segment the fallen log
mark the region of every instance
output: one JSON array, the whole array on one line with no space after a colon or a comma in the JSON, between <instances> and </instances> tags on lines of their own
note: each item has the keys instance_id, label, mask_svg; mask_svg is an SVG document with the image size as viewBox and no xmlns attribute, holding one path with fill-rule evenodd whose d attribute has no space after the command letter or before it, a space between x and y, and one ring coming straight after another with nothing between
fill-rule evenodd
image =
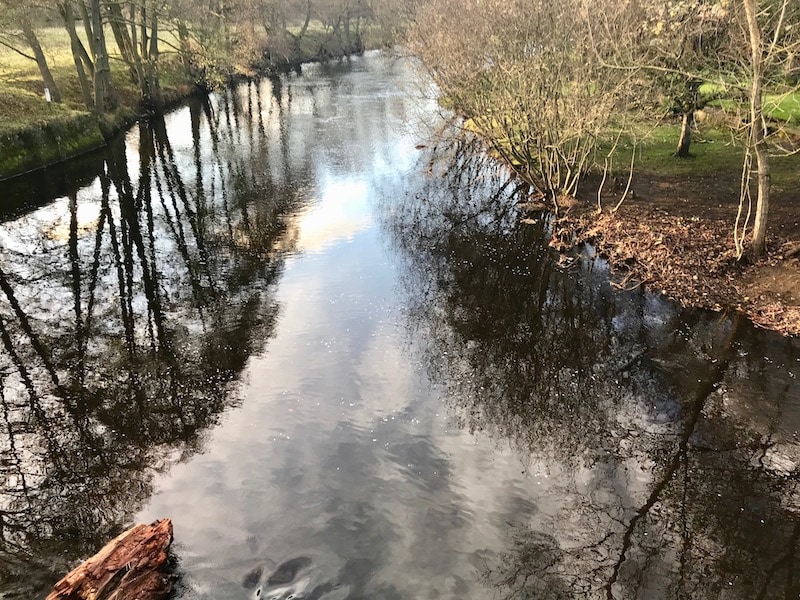
<instances>
[{"instance_id":1,"label":"fallen log","mask_svg":"<svg viewBox=\"0 0 800 600\"><path fill-rule=\"evenodd\" d=\"M173 527L170 519L162 519L149 525L139 524L119 535L97 553L68 574L55 585L46 600L162 600L172 592L173 578L166 571L169 548L173 539Z\"/></svg>"}]
</instances>

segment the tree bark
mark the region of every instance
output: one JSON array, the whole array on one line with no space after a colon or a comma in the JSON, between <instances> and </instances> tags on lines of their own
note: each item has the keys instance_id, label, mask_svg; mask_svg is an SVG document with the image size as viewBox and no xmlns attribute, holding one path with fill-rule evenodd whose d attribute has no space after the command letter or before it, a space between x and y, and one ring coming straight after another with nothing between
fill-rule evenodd
<instances>
[{"instance_id":1,"label":"tree bark","mask_svg":"<svg viewBox=\"0 0 800 600\"><path fill-rule=\"evenodd\" d=\"M188 27L186 23L183 19L179 19L176 23L177 30L180 43L180 55L184 70L187 75L194 76L194 70L192 65L191 50L191 46Z\"/></svg>"},{"instance_id":2,"label":"tree bark","mask_svg":"<svg viewBox=\"0 0 800 600\"><path fill-rule=\"evenodd\" d=\"M91 23L91 18L84 0L76 0L78 6L87 39L91 49L93 42L93 35Z\"/></svg>"},{"instance_id":3,"label":"tree bark","mask_svg":"<svg viewBox=\"0 0 800 600\"><path fill-rule=\"evenodd\" d=\"M151 23L150 30L149 59L152 61L156 62L159 56L158 39L158 12L155 3L151 5L150 18Z\"/></svg>"},{"instance_id":4,"label":"tree bark","mask_svg":"<svg viewBox=\"0 0 800 600\"><path fill-rule=\"evenodd\" d=\"M141 17L140 28L140 42L141 46L140 53L142 57L147 57L148 47L147 18L147 9L146 2L142 1L140 8Z\"/></svg>"},{"instance_id":5,"label":"tree bark","mask_svg":"<svg viewBox=\"0 0 800 600\"><path fill-rule=\"evenodd\" d=\"M762 43L761 29L758 23L758 7L757 0L743 0L747 19L751 56L751 65L752 83L750 93L750 137L749 141L756 157L758 177L758 191L751 249L755 256L760 256L764 254L766 247L766 239L767 223L770 195L770 168L765 137L765 124L763 114L763 95L762 90L763 68Z\"/></svg>"},{"instance_id":6,"label":"tree bark","mask_svg":"<svg viewBox=\"0 0 800 600\"><path fill-rule=\"evenodd\" d=\"M136 20L137 18L137 6L136 2L131 2L129 8L130 37L133 46L137 55L141 57L139 50L138 34L137 31L138 29Z\"/></svg>"},{"instance_id":7,"label":"tree bark","mask_svg":"<svg viewBox=\"0 0 800 600\"><path fill-rule=\"evenodd\" d=\"M152 3L150 13L150 39L147 64L149 96L151 99L158 100L160 96L159 56L158 37L159 33L158 14L157 5Z\"/></svg>"},{"instance_id":8,"label":"tree bark","mask_svg":"<svg viewBox=\"0 0 800 600\"><path fill-rule=\"evenodd\" d=\"M300 40L304 37L310 24L312 9L310 0L306 1L306 12L304 22L300 30L296 36L293 36L296 42L299 44Z\"/></svg>"},{"instance_id":9,"label":"tree bark","mask_svg":"<svg viewBox=\"0 0 800 600\"><path fill-rule=\"evenodd\" d=\"M77 34L75 23L75 17L71 0L67 0L59 4L59 10L70 38L72 54L82 92L83 101L89 110L94 110L94 104L91 87L85 69L85 64L92 64Z\"/></svg>"},{"instance_id":10,"label":"tree bark","mask_svg":"<svg viewBox=\"0 0 800 600\"><path fill-rule=\"evenodd\" d=\"M83 43L78 35L75 23L76 17L74 10L73 0L63 0L59 5L59 10L65 22L65 26L69 33L71 42L74 46L73 51L80 59L85 68L93 79L95 70L92 60ZM85 10L83 3L79 2L82 8ZM91 37L89 37L87 42L91 44ZM91 45L89 47L91 51Z\"/></svg>"},{"instance_id":11,"label":"tree bark","mask_svg":"<svg viewBox=\"0 0 800 600\"><path fill-rule=\"evenodd\" d=\"M115 108L115 96L111 77L110 66L102 20L100 0L91 0L91 18L92 44L95 68L94 80L95 100L95 111L99 114L104 114L105 110Z\"/></svg>"},{"instance_id":12,"label":"tree bark","mask_svg":"<svg viewBox=\"0 0 800 600\"><path fill-rule=\"evenodd\" d=\"M33 52L35 58L46 88L49 89L51 97L53 102L60 103L61 99L60 91L53 77L48 65L44 54L35 32L27 18L23 18L20 24L23 36Z\"/></svg>"},{"instance_id":13,"label":"tree bark","mask_svg":"<svg viewBox=\"0 0 800 600\"><path fill-rule=\"evenodd\" d=\"M173 580L165 571L169 550L173 537L172 523L168 518L147 525L139 524L120 535L58 582L45 600L95 600L101 598L117 600L162 600L172 592Z\"/></svg>"},{"instance_id":14,"label":"tree bark","mask_svg":"<svg viewBox=\"0 0 800 600\"><path fill-rule=\"evenodd\" d=\"M128 65L132 82L136 84L140 84L142 79L142 67L140 58L136 47L131 39L119 1L115 0L107 4L110 17L109 22L117 44L124 59Z\"/></svg>"},{"instance_id":15,"label":"tree bark","mask_svg":"<svg viewBox=\"0 0 800 600\"><path fill-rule=\"evenodd\" d=\"M694 112L690 110L683 113L680 137L675 155L681 158L685 158L689 156L689 151L691 143L692 128L694 123Z\"/></svg>"}]
</instances>

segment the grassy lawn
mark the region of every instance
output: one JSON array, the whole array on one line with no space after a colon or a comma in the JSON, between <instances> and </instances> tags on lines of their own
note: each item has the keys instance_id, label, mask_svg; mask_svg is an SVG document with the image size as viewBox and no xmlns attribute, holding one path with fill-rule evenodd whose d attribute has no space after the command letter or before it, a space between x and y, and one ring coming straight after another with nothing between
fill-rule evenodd
<instances>
[{"instance_id":1,"label":"grassy lawn","mask_svg":"<svg viewBox=\"0 0 800 600\"><path fill-rule=\"evenodd\" d=\"M627 129L616 143L611 160L611 172L617 176L626 176L635 151L634 168L636 172L654 174L684 180L694 178L721 178L738 181L741 176L744 153L741 137L727 126L717 121L698 123L693 131L690 157L678 159L675 155L682 125L675 119L651 123L641 123ZM770 162L772 181L779 188L795 186L800 163L800 155L792 155L776 150L771 153ZM595 169L602 170L605 158L614 146L619 130L610 129L598 142L595 158ZM472 119L465 119L463 128L480 134L480 130ZM498 143L502 146L508 146L508 138L499 138Z\"/></svg>"},{"instance_id":2,"label":"grassy lawn","mask_svg":"<svg viewBox=\"0 0 800 600\"><path fill-rule=\"evenodd\" d=\"M765 112L772 118L785 121L791 124L800 124L800 90L780 95L767 95L765 101Z\"/></svg>"},{"instance_id":3,"label":"grassy lawn","mask_svg":"<svg viewBox=\"0 0 800 600\"><path fill-rule=\"evenodd\" d=\"M68 34L63 27L46 27L36 31L51 70L62 95L62 103L48 105L44 98L43 82L35 62L24 57L5 47L0 46L0 135L31 125L70 119L77 114L85 114L87 110L82 100L81 92L72 56ZM159 70L162 92L169 96L189 92L192 84L185 75L176 51L180 44L173 34L163 31L161 35ZM137 106L140 96L137 86L131 82L126 64L122 60L113 35L107 29L106 38L113 78L121 107L132 109ZM328 37L321 23L312 22L300 43L301 52L308 57L315 57ZM222 81L229 66L246 74L257 57L245 53L240 57L235 51L233 56L220 57L222 65ZM264 45L266 40L260 28L254 28L246 34L254 37L255 47ZM88 49L84 28L79 26L76 31ZM29 48L23 47L22 52L30 53ZM300 30L299 24L292 32L296 33ZM372 30L365 28L365 34Z\"/></svg>"},{"instance_id":4,"label":"grassy lawn","mask_svg":"<svg viewBox=\"0 0 800 600\"><path fill-rule=\"evenodd\" d=\"M733 164L741 163L742 150L730 132L722 129L702 127L693 136L690 158L680 159L674 156L680 135L680 124L676 122L663 122L655 125L640 125L634 128L636 157L636 167L643 170L663 172L672 175L707 174L722 170L726 170ZM634 148L633 135L624 137L620 141L614 158L615 164L621 167L629 165ZM601 151L607 151L609 146L608 142L601 147Z\"/></svg>"},{"instance_id":5,"label":"grassy lawn","mask_svg":"<svg viewBox=\"0 0 800 600\"><path fill-rule=\"evenodd\" d=\"M75 96L70 89L70 81L76 78L67 32L53 28L47 28L40 31L40 41L57 83L61 89L64 100L60 105L54 104L48 105L44 98L42 80L35 62L27 59L4 47L0 47L0 130L16 129L33 122L44 122L54 119L67 118L78 112L85 112L85 108L80 98L80 90ZM25 47L23 51L30 54L29 48Z\"/></svg>"},{"instance_id":6,"label":"grassy lawn","mask_svg":"<svg viewBox=\"0 0 800 600\"><path fill-rule=\"evenodd\" d=\"M796 125L800 123L800 90L795 90L783 93L766 94L764 100L764 112L767 117ZM700 88L701 97L713 98L709 101L708 106L720 108L728 112L735 113L736 111L743 112L748 110L747 103L725 96L725 87L719 84L705 83Z\"/></svg>"},{"instance_id":7,"label":"grassy lawn","mask_svg":"<svg viewBox=\"0 0 800 600\"><path fill-rule=\"evenodd\" d=\"M653 126L640 125L636 130L636 151L635 170L677 177L713 177L738 178L741 173L743 157L743 147L730 130L725 128L701 123L693 135L690 157L683 159L674 156L680 133L680 124L676 122L666 122ZM800 165L800 156L777 154L771 157L772 181L779 187L794 185ZM630 164L633 148L632 137L620 141L614 157L614 171L624 173ZM609 150L610 140L601 146L601 153Z\"/></svg>"}]
</instances>

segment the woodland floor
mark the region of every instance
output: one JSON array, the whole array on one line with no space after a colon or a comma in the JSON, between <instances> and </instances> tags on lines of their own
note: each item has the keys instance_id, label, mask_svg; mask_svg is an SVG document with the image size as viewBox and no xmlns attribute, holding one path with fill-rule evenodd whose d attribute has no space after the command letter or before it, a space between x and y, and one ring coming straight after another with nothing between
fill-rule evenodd
<instances>
[{"instance_id":1,"label":"woodland floor","mask_svg":"<svg viewBox=\"0 0 800 600\"><path fill-rule=\"evenodd\" d=\"M597 253L608 259L614 272L615 285L628 288L642 285L665 294L683 305L721 310L738 309L759 326L790 335L800 335L800 189L794 176L778 178L772 189L766 257L756 260L735 260L733 233L738 205L741 167L732 163L729 169L701 175L668 173L637 172L632 180L633 195L629 195L616 213L606 210L598 216L595 197L561 212L555 227L553 246L562 249L576 241L592 243ZM604 195L603 206L612 207L620 192Z\"/></svg>"}]
</instances>

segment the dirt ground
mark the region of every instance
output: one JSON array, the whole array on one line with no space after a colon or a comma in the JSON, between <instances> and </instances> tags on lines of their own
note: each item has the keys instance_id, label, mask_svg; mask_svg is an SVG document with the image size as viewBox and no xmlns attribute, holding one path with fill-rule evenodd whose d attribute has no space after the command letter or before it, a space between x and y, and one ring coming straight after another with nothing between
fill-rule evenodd
<instances>
[{"instance_id":1,"label":"dirt ground","mask_svg":"<svg viewBox=\"0 0 800 600\"><path fill-rule=\"evenodd\" d=\"M556 223L552 245L562 250L576 242L591 241L601 256L608 258L615 273L615 285L626 288L641 285L660 291L684 305L710 308L718 310L734 308L743 312L758 325L789 335L800 335L800 187L774 186L771 202L766 256L758 260L735 260L733 233L739 197L739 178L733 169L730 173L701 177L661 176L647 173L635 175L633 182L634 195L629 195L614 215L609 209L598 215L596 209L596 198L585 198L581 204L562 211ZM604 206L613 207L615 199L613 193L603 199Z\"/></svg>"}]
</instances>

